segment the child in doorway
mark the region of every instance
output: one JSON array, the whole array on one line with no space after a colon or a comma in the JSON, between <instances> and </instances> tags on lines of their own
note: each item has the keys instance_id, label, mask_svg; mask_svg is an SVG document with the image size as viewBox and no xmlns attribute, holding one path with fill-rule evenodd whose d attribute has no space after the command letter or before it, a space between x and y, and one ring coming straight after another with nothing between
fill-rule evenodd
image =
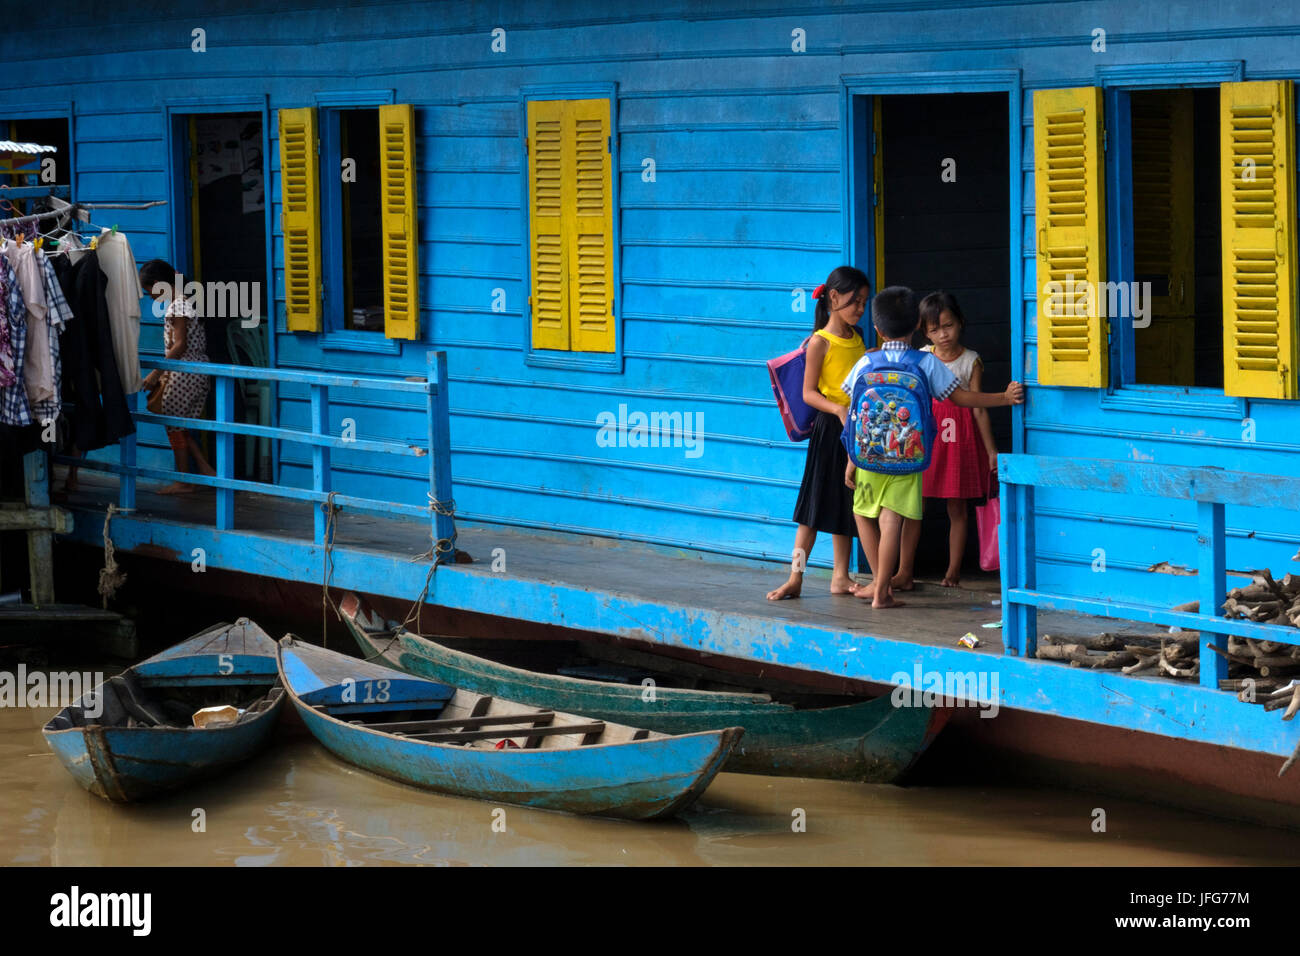
<instances>
[{"instance_id":1,"label":"child in doorway","mask_svg":"<svg viewBox=\"0 0 1300 956\"><path fill-rule=\"evenodd\" d=\"M856 591L859 597L871 596L873 608L899 607L905 603L894 598L891 580L900 555L904 519L920 520L922 513L922 474L918 471L907 474L887 474L859 468L846 455L845 485L854 489L853 509L861 541L872 572L872 584ZM1012 381L1004 393L985 393L963 388L955 375L934 354L910 349L910 342L921 321L916 296L909 287L892 287L880 291L872 302L872 318L880 343L880 349L863 355L844 380L842 390L851 396L860 376L885 363L907 363L926 380L932 397L937 400L949 399L956 405L972 409L1023 403L1024 387ZM914 421L907 429L909 441L916 443L924 433ZM906 457L917 457L908 449Z\"/></svg>"},{"instance_id":2,"label":"child in doorway","mask_svg":"<svg viewBox=\"0 0 1300 956\"><path fill-rule=\"evenodd\" d=\"M163 260L156 259L145 263L140 270L141 287L155 300L168 302L164 318L164 358L192 362L207 362L205 329L193 306L185 300L184 294L174 288L177 282L175 270ZM152 397L156 390L162 389L161 414L189 418L202 418L209 385L209 376L190 373L163 372L155 369L144 380L141 387ZM183 473L190 472L190 457L194 460L194 472L209 476L216 474L194 438L186 428L168 426L166 430L174 455L175 471ZM163 494L179 494L196 490L195 486L177 481L159 490Z\"/></svg>"},{"instance_id":3,"label":"child in doorway","mask_svg":"<svg viewBox=\"0 0 1300 956\"><path fill-rule=\"evenodd\" d=\"M968 500L988 497L998 454L988 413L984 408L963 408L950 400L935 398L932 409L939 434L929 467L923 474L923 497L945 499L949 521L949 563L941 585L955 588L959 583L968 534ZM981 392L983 365L978 354L961 343L965 320L955 297L942 290L924 297L919 308L922 328L930 342L924 349L934 354L958 380L960 388ZM913 540L910 555L907 546L910 529L905 528L903 569L910 578L919 530L910 536Z\"/></svg>"},{"instance_id":4,"label":"child in doorway","mask_svg":"<svg viewBox=\"0 0 1300 956\"><path fill-rule=\"evenodd\" d=\"M805 469L792 520L798 523L791 572L785 584L767 593L768 601L800 597L805 564L820 530L832 534L834 566L830 589L832 594L850 594L856 586L849 575L849 562L855 530L851 494L846 491L841 478L848 457L840 438L847 417L848 395L840 389L847 373L862 356L866 349L858 328L870 290L868 277L855 267L842 266L831 272L824 283L812 292L816 301L814 333L807 344L803 401L819 411L809 441Z\"/></svg>"}]
</instances>

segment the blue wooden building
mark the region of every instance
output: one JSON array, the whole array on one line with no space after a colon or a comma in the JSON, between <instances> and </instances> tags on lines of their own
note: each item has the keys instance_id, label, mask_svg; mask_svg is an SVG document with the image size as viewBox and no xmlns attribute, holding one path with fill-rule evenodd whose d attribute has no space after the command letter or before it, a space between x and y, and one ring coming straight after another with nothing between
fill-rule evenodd
<instances>
[{"instance_id":1,"label":"blue wooden building","mask_svg":"<svg viewBox=\"0 0 1300 956\"><path fill-rule=\"evenodd\" d=\"M1112 699L1092 675L1032 661L1035 608L1116 615L1157 625L1207 623L1173 605L1220 600L1231 570L1294 568L1300 413L1297 385L1295 94L1300 20L1284 4L868 1L827 5L547 2L155 3L107 19L97 5L69 0L56 10L27 9L0 34L0 114L11 138L58 142L74 201L168 203L94 217L129 234L138 261L161 256L200 282L260 283L257 326L216 342L213 361L246 364L264 353L267 384L219 376L217 441L216 524L138 514L113 519L126 548L189 562L192 543L228 570L319 583L323 522L299 544L241 532L232 490L268 478L282 495L417 516L452 511L461 544L477 533L479 565L445 567L429 601L880 684L918 655L936 667L962 666L950 634L916 651L906 622L785 619L783 609L749 608L788 562L804 446L785 439L763 365L812 329L812 289L843 261L863 267L874 282L955 292L967 313L966 343L985 357L987 390L1025 381L1027 405L993 417L1003 460L1006 645L1004 706L1272 756L1291 752L1294 732L1214 687L1223 668L1204 666L1202 686L1139 679ZM540 557L534 587L496 589L482 566L505 534L611 538L627 561L657 556L743 570L744 595L709 616L678 594L639 599L590 570L549 577ZM339 546L336 572L359 590L413 599L426 571ZM137 467L157 470L169 461L159 419L142 412ZM160 320L144 310L142 350L161 354ZM73 536L98 543L97 511L87 505ZM128 485L144 473L104 455ZM1153 726L1151 708L1188 718ZM1203 574L1152 574L1161 562Z\"/></svg>"}]
</instances>

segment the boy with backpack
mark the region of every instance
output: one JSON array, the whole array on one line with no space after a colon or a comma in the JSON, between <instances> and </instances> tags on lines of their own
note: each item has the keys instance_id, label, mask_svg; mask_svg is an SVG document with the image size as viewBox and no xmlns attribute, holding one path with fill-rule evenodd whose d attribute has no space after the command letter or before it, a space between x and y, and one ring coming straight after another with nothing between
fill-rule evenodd
<instances>
[{"instance_id":1,"label":"boy with backpack","mask_svg":"<svg viewBox=\"0 0 1300 956\"><path fill-rule=\"evenodd\" d=\"M905 603L894 598L890 580L898 563L904 518L922 519L922 474L928 466L936 430L931 401L946 399L964 407L991 407L1023 403L1024 387L1013 380L1003 393L974 392L959 387L958 380L934 354L912 349L910 343L920 321L917 297L910 288L895 286L881 290L872 301L872 319L881 347L864 355L852 368L841 387L850 397L849 414L841 437L849 456L845 483L854 490L855 523L872 572L872 585L859 587L853 592L861 598L871 597L873 609L899 607Z\"/></svg>"}]
</instances>

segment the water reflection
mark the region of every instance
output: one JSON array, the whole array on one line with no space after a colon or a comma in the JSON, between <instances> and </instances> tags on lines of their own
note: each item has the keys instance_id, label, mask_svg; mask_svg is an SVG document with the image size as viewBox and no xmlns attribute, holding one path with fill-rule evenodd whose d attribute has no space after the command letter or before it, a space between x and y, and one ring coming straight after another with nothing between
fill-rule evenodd
<instances>
[{"instance_id":1,"label":"water reflection","mask_svg":"<svg viewBox=\"0 0 1300 956\"><path fill-rule=\"evenodd\" d=\"M54 711L4 708L0 718L0 865L221 865L225 866L418 864L436 866L505 865L800 865L1131 864L1160 865L1269 862L1297 858L1300 835L1070 791L974 787L909 788L721 774L697 805L677 820L638 824L504 806L504 833L494 828L493 804L420 791L342 764L308 737L285 726L269 751L225 777L151 803L112 806L80 789L48 750L39 729ZM1092 810L1099 805L1108 811L1107 833L1091 832ZM194 832L196 808L205 814L205 832ZM796 832L800 810L807 830Z\"/></svg>"}]
</instances>

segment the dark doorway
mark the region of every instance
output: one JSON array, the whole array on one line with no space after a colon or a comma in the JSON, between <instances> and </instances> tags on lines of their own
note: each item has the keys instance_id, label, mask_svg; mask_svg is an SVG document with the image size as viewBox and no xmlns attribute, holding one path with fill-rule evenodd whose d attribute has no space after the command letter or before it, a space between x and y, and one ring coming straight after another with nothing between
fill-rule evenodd
<instances>
[{"instance_id":1,"label":"dark doorway","mask_svg":"<svg viewBox=\"0 0 1300 956\"><path fill-rule=\"evenodd\" d=\"M205 301L204 321L209 361L228 364L268 364L270 325L268 319L266 277L266 205L269 199L264 176L265 133L261 113L199 113L178 118L178 138L184 145L184 174L186 207L180 220L185 224L177 240L179 270L208 289L215 283L235 283L240 289L237 299L225 299L225 304L249 302L257 313L256 321ZM235 419L269 425L270 394L263 383L242 383L235 389ZM269 453L266 440L236 437L235 476L269 479ZM207 416L212 417L215 389L210 390Z\"/></svg>"},{"instance_id":2,"label":"dark doorway","mask_svg":"<svg viewBox=\"0 0 1300 956\"><path fill-rule=\"evenodd\" d=\"M983 391L1003 391L1011 376L1010 189L1008 97L1005 93L886 95L878 98L879 199L876 235L880 238L879 285L908 285L920 296L941 289L955 295L965 315L964 346L979 353L983 366ZM948 562L948 522L944 500L928 500L916 565L918 574L941 576ZM1011 451L1011 410L990 409L994 437L999 451ZM978 572L978 542L973 511L969 515L965 573ZM919 348L928 343L920 333L913 344Z\"/></svg>"}]
</instances>

